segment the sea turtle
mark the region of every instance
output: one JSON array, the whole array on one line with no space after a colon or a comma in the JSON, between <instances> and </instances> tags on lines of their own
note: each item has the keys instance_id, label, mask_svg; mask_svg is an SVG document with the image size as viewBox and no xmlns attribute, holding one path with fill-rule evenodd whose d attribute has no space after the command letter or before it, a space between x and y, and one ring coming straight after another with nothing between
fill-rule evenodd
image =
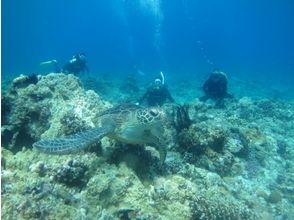
<instances>
[{"instance_id":1,"label":"sea turtle","mask_svg":"<svg viewBox=\"0 0 294 220\"><path fill-rule=\"evenodd\" d=\"M121 105L109 109L101 113L101 126L97 127L75 134L59 138L46 140L41 140L33 144L33 147L45 153L58 154L65 154L78 151L85 148L101 139L104 136L118 140L125 143L134 144L149 144L155 147L159 152L160 156L160 160L163 164L166 156L166 150L162 135L164 131L163 122L165 118L165 114L163 110L158 107L141 107L137 105Z\"/></svg>"}]
</instances>

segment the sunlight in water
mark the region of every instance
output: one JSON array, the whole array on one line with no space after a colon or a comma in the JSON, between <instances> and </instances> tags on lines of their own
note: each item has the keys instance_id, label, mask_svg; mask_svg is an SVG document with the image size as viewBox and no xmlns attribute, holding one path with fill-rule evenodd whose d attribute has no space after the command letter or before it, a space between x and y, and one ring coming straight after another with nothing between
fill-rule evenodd
<instances>
[{"instance_id":1,"label":"sunlight in water","mask_svg":"<svg viewBox=\"0 0 294 220\"><path fill-rule=\"evenodd\" d=\"M139 3L142 10L144 10L144 12L149 12L154 20L154 45L157 50L161 49L160 48L161 38L161 26L163 19L163 14L161 8L161 0L139 0Z\"/></svg>"},{"instance_id":2,"label":"sunlight in water","mask_svg":"<svg viewBox=\"0 0 294 220\"><path fill-rule=\"evenodd\" d=\"M161 1L159 0L139 0L139 4L144 10L148 11L154 15L155 16L159 16L161 14L161 10L160 5L161 7Z\"/></svg>"}]
</instances>

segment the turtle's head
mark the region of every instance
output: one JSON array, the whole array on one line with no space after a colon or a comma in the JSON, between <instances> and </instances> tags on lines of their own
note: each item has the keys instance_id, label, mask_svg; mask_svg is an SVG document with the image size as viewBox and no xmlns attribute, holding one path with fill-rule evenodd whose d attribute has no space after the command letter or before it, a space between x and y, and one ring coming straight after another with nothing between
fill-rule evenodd
<instances>
[{"instance_id":1,"label":"turtle's head","mask_svg":"<svg viewBox=\"0 0 294 220\"><path fill-rule=\"evenodd\" d=\"M164 115L164 111L161 109L157 107L152 107L148 109L148 114L155 119L161 119Z\"/></svg>"},{"instance_id":2,"label":"turtle's head","mask_svg":"<svg viewBox=\"0 0 294 220\"><path fill-rule=\"evenodd\" d=\"M163 110L157 107L149 107L151 108L142 109L139 113L138 111L137 119L143 123L145 124L147 123L151 123L159 121L163 119L165 114Z\"/></svg>"}]
</instances>

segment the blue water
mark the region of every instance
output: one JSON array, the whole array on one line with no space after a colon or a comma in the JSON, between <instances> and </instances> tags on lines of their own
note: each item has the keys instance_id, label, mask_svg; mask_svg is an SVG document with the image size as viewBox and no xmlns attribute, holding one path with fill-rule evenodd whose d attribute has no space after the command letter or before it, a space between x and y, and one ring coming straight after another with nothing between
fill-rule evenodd
<instances>
[{"instance_id":1,"label":"blue water","mask_svg":"<svg viewBox=\"0 0 294 220\"><path fill-rule=\"evenodd\" d=\"M17 75L21 73L47 73L54 69L39 66L40 62L56 58L61 63L65 63L74 54L78 52L85 52L88 57L90 71L92 75L105 73L121 75L140 71L152 77L162 70L171 77L191 77L201 74L206 74L214 68L220 68L231 76L254 81L258 80L271 83L280 83L286 87L292 86L294 81L294 2L290 0L225 0L221 1L215 0L90 0L29 0L25 1L13 0L2 0L2 77Z\"/></svg>"}]
</instances>

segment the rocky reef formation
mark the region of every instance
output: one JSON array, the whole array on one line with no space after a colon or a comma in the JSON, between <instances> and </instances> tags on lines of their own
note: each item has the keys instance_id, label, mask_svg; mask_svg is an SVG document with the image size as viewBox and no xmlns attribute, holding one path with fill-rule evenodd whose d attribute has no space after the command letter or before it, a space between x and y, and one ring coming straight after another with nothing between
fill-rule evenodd
<instances>
[{"instance_id":1,"label":"rocky reef formation","mask_svg":"<svg viewBox=\"0 0 294 220\"><path fill-rule=\"evenodd\" d=\"M254 212L249 211L246 204L236 201L225 188L225 183L219 176L211 173L206 177L208 171L191 166L194 172L189 174L196 179L201 176L204 178L196 182L180 175L160 176L155 176L151 182L142 182L134 171L124 162L117 165L106 163L104 159L88 152L81 155L57 156L50 156L30 150L20 151L15 156L5 149L2 153L8 162L2 173L2 205L3 211L1 216L5 219L13 218L32 219L46 218L59 219L63 218L70 219L79 219L84 218L95 219L125 219L118 216L128 215L128 219L169 219L177 215L184 219L189 219L193 217L219 215L226 217L228 213L221 214L225 208L230 209L236 215L235 211L251 219L256 218ZM203 184L199 184L199 181L207 182L212 188L206 191ZM86 181L81 185L75 183L80 175ZM212 199L206 193L214 192L222 193ZM223 204L223 193L230 203ZM209 215L210 210L214 211ZM198 203L200 198L202 202Z\"/></svg>"},{"instance_id":2,"label":"rocky reef formation","mask_svg":"<svg viewBox=\"0 0 294 220\"><path fill-rule=\"evenodd\" d=\"M28 147L41 138L57 137L66 134L71 134L90 127L94 127L98 123L97 114L111 105L107 102L103 101L97 94L90 90L85 91L79 79L73 75L55 74L50 74L46 76L39 76L39 79L35 83L27 82L29 78L23 75L15 79L10 87L2 96L2 125L1 134L4 146L10 149L14 152L19 151L24 146Z\"/></svg>"},{"instance_id":3,"label":"rocky reef formation","mask_svg":"<svg viewBox=\"0 0 294 220\"><path fill-rule=\"evenodd\" d=\"M2 152L1 165L2 219L152 219L293 219L294 153L294 103L268 100L253 100L246 98L225 103L226 109L216 109L211 103L203 103L196 100L185 106L164 105L169 120L165 125L165 136L168 153L164 166L159 166L158 153L153 147L122 144L107 138L102 139L100 145L81 153L66 155L49 155L38 152L31 147L32 143L41 138L55 137L80 131L99 124L98 113L112 105L92 91L85 91L79 79L71 75L57 74L48 74L28 83L24 75L16 79L2 97Z\"/></svg>"}]
</instances>

